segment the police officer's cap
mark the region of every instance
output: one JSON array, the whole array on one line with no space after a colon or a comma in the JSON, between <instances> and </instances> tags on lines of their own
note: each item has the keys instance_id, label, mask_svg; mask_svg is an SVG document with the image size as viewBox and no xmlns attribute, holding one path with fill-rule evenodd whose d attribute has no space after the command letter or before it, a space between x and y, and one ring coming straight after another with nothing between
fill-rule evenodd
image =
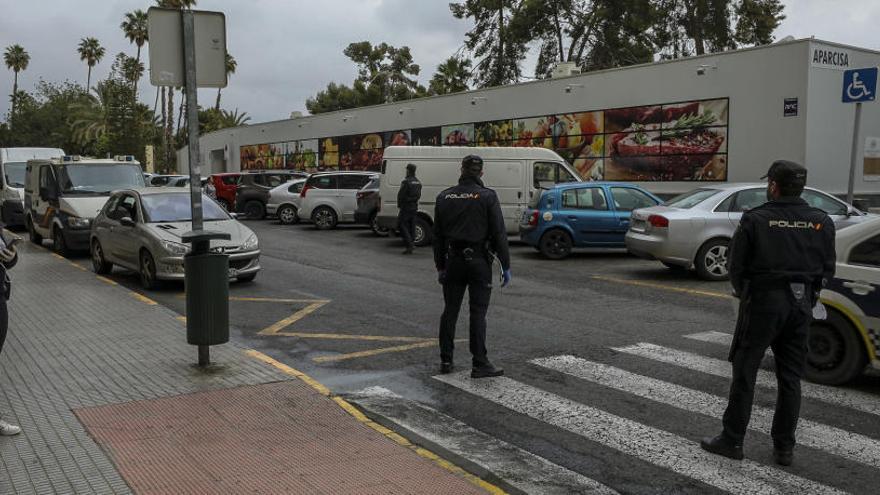
<instances>
[{"instance_id":1,"label":"police officer's cap","mask_svg":"<svg viewBox=\"0 0 880 495\"><path fill-rule=\"evenodd\" d=\"M476 172L481 172L483 168L483 162L482 158L476 155L469 155L464 157L462 161L462 167Z\"/></svg>"},{"instance_id":2,"label":"police officer's cap","mask_svg":"<svg viewBox=\"0 0 880 495\"><path fill-rule=\"evenodd\" d=\"M406 166L406 170L409 171L416 171L417 167L416 165L412 163L408 163Z\"/></svg>"},{"instance_id":3,"label":"police officer's cap","mask_svg":"<svg viewBox=\"0 0 880 495\"><path fill-rule=\"evenodd\" d=\"M767 173L761 179L769 178L781 186L805 186L807 177L807 169L801 165L792 161L782 160L778 160L773 162Z\"/></svg>"}]
</instances>

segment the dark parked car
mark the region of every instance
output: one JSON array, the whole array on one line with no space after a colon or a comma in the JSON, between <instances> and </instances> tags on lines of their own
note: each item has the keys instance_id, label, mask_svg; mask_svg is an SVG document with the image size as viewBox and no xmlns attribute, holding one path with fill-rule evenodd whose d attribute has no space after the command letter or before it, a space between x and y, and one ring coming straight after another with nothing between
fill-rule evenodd
<instances>
[{"instance_id":1,"label":"dark parked car","mask_svg":"<svg viewBox=\"0 0 880 495\"><path fill-rule=\"evenodd\" d=\"M355 212L355 222L361 224L368 224L376 236L387 237L390 233L390 229L380 226L376 219L381 206L381 199L379 194L380 182L380 177L373 178L362 188L358 192L356 196L357 204L357 208Z\"/></svg>"},{"instance_id":2,"label":"dark parked car","mask_svg":"<svg viewBox=\"0 0 880 495\"><path fill-rule=\"evenodd\" d=\"M242 174L236 193L236 211L242 213L251 219L263 219L266 215L266 206L270 198L271 189L297 178L309 177L306 173L287 171L267 171Z\"/></svg>"}]
</instances>

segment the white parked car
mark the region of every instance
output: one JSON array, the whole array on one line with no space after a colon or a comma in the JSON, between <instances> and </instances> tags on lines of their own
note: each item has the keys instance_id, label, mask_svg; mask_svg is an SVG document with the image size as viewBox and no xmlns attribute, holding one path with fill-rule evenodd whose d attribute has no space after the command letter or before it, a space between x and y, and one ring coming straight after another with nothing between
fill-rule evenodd
<instances>
[{"instance_id":1,"label":"white parked car","mask_svg":"<svg viewBox=\"0 0 880 495\"><path fill-rule=\"evenodd\" d=\"M701 187L672 199L658 206L632 211L630 228L625 237L626 246L631 253L643 258L658 260L670 268L694 269L701 278L708 280L722 280L728 278L727 265L728 245L739 223L743 212L767 202L765 184L723 184ZM839 230L867 219L868 215L827 193L807 187L801 195L807 203L824 211L831 217Z\"/></svg>"},{"instance_id":2,"label":"white parked car","mask_svg":"<svg viewBox=\"0 0 880 495\"><path fill-rule=\"evenodd\" d=\"M355 212L357 208L357 192L372 179L379 176L374 172L342 171L318 173L311 175L306 181L300 193L301 199L301 205L300 218L309 218L318 230L334 229L339 223L351 223L355 221Z\"/></svg>"},{"instance_id":3,"label":"white parked car","mask_svg":"<svg viewBox=\"0 0 880 495\"><path fill-rule=\"evenodd\" d=\"M301 196L300 194L307 179L297 179L285 183L274 188L269 191L270 196L266 208L267 215L276 216L281 224L288 225L300 222L299 212L301 205Z\"/></svg>"}]
</instances>

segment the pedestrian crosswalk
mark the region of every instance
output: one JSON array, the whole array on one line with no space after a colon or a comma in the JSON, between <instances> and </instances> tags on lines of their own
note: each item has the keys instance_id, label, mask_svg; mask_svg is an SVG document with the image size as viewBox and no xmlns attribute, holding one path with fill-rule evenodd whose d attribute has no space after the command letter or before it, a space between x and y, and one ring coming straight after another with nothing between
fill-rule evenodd
<instances>
[{"instance_id":1,"label":"pedestrian crosswalk","mask_svg":"<svg viewBox=\"0 0 880 495\"><path fill-rule=\"evenodd\" d=\"M525 361L530 372L474 381L464 372L432 377L454 391L576 438L633 459L674 477L695 480L690 490L707 491L709 487L729 493L829 494L855 492L874 493L870 486L862 486L830 472L781 468L767 459L746 458L743 462L732 460L702 451L694 436L668 430L671 421L655 421L648 415L633 416L632 410L617 410L613 402L597 400L583 390L607 389L647 410L680 411L682 418L702 418L702 423L721 420L728 398L715 387L714 394L648 375L662 367L662 377L682 371L689 376L730 377L731 364L718 358L646 342L629 345L613 347L621 363L600 362L569 354L533 358ZM370 396L363 405L369 410L483 468L525 493L611 493L632 491L626 486L619 486L620 476L604 479L604 472L579 473L561 465L558 459L539 456L509 442L479 430L441 412L421 404L400 405L406 400L389 393ZM863 433L876 431L832 418L827 425L813 414L800 420L797 435L803 458L814 452L840 460L821 467L829 469L830 464L848 474L859 472L873 481L880 470L880 437ZM880 396L864 391L803 383L803 400L880 416ZM764 435L768 445L774 410L758 404L754 405L749 429ZM718 331L682 335L681 347L692 350L697 342L729 345L732 336ZM761 369L756 386L774 391L777 386L773 372ZM677 481L666 487L658 484L656 493L679 492ZM708 436L718 431L702 431Z\"/></svg>"}]
</instances>

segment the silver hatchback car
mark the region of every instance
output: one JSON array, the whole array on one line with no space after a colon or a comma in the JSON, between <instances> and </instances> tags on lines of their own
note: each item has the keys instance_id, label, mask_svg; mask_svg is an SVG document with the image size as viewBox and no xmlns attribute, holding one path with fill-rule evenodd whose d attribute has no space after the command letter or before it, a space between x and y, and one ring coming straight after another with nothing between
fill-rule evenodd
<instances>
[{"instance_id":1,"label":"silver hatchback car","mask_svg":"<svg viewBox=\"0 0 880 495\"><path fill-rule=\"evenodd\" d=\"M672 199L661 205L632 211L630 228L625 237L627 249L633 254L642 258L658 260L669 268L694 269L701 278L708 280L723 280L727 278L727 255L729 242L740 221L742 213L766 202L766 184L756 183L752 184L723 184L701 187ZM801 196L809 204L826 212L840 229L867 219L867 214L828 194L812 188L806 188Z\"/></svg>"},{"instance_id":2,"label":"silver hatchback car","mask_svg":"<svg viewBox=\"0 0 880 495\"><path fill-rule=\"evenodd\" d=\"M181 236L192 229L189 189L169 188L147 188L115 191L93 221L91 229L90 251L94 271L99 274L110 274L114 265L136 271L144 288L153 289L160 280L184 280L184 257L191 247L181 242ZM203 195L203 214L206 230L225 232L231 236L230 240L212 241L212 250L229 254L229 278L241 281L252 281L260 270L259 258L260 254L257 236L247 227L235 219L213 200Z\"/></svg>"}]
</instances>

